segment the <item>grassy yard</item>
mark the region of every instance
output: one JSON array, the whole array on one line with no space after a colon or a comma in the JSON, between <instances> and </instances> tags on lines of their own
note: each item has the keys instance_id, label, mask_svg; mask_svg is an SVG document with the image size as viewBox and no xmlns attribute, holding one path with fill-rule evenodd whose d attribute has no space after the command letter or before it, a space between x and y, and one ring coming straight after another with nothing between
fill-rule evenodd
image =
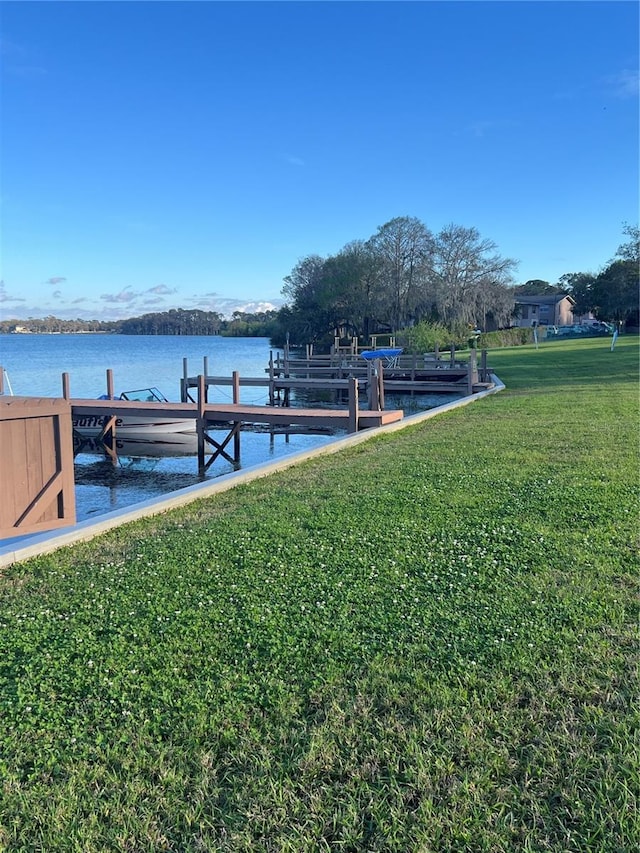
<instances>
[{"instance_id":1,"label":"grassy yard","mask_svg":"<svg viewBox=\"0 0 640 853\"><path fill-rule=\"evenodd\" d=\"M462 409L300 466L7 570L0 577L0 850L48 853L250 851L396 851L400 853L455 851L635 851L639 843L637 726L639 454L638 338L627 337L611 352L606 338L491 351L489 361L508 389Z\"/></svg>"}]
</instances>

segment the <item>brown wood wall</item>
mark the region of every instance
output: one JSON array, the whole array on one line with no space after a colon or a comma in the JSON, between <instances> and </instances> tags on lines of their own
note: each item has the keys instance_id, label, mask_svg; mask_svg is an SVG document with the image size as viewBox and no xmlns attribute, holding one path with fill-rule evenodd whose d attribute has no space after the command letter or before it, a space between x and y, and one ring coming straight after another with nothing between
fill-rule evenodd
<instances>
[{"instance_id":1,"label":"brown wood wall","mask_svg":"<svg viewBox=\"0 0 640 853\"><path fill-rule=\"evenodd\" d=\"M75 503L71 410L69 401L63 399L10 397L0 400L0 539L23 534L41 532L74 524L76 519Z\"/></svg>"}]
</instances>

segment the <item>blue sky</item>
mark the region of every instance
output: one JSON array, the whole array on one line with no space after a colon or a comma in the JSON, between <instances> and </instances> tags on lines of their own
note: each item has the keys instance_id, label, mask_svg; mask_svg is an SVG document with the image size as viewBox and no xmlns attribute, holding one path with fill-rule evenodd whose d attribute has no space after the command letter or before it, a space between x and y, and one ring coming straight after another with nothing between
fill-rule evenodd
<instances>
[{"instance_id":1,"label":"blue sky","mask_svg":"<svg viewBox=\"0 0 640 853\"><path fill-rule=\"evenodd\" d=\"M111 319L180 307L223 311L280 303L283 279L303 256L333 254L354 239L366 239L394 216L416 216L435 233L450 222L476 228L506 256L519 260L516 282L537 278L555 282L565 272L600 270L624 240L623 223L638 223L638 6L637 2L267 2L4 2L1 9L2 131L1 143L2 255L0 318L53 316Z\"/></svg>"}]
</instances>

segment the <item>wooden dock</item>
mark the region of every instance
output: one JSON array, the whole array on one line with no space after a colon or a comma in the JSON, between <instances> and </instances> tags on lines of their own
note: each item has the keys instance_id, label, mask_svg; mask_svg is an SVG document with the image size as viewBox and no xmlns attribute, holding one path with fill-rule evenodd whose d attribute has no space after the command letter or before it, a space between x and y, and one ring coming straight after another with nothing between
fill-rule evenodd
<instances>
[{"instance_id":1,"label":"wooden dock","mask_svg":"<svg viewBox=\"0 0 640 853\"><path fill-rule=\"evenodd\" d=\"M194 420L194 432L199 418L203 420L205 427L230 423L249 423L273 425L303 425L341 429L352 431L379 426L401 420L403 416L402 410L373 411L359 409L356 417L347 409L302 408L262 406L249 404L204 404L200 415L197 403L153 403L118 400L99 400L71 398L72 417L101 418L120 418L127 416L158 418L164 420ZM351 422L357 417L357 425Z\"/></svg>"},{"instance_id":2,"label":"wooden dock","mask_svg":"<svg viewBox=\"0 0 640 853\"><path fill-rule=\"evenodd\" d=\"M100 428L99 438L112 458L117 459L116 439L124 417L145 418L151 420L193 420L193 429L186 432L197 436L199 470L203 472L220 456L237 465L240 459L240 434L243 428L265 428L271 430L345 430L350 433L400 421L405 416L401 409L385 409L385 393L456 393L470 395L491 387L490 376L486 363L486 351L482 352L480 368L475 350L471 350L465 362L458 361L453 346L446 360L438 355L397 357L390 362L382 358L366 362L358 352L334 352L326 356L314 356L309 347L306 358L289 358L287 349L284 359L271 355L266 377L240 377L236 371L229 377L210 375L206 356L203 373L190 377L184 358L180 402L147 402L115 399L112 370L107 370L107 394L105 399L71 399L68 374L63 374L63 398L69 401L74 419L92 419ZM323 390L343 392L348 400L347 408L299 408L290 405L290 393L296 390ZM269 405L247 405L240 402L240 386L268 388ZM209 389L213 386L232 386L233 403L208 402ZM367 395L368 409L359 407L361 394ZM218 442L220 429L227 430L226 438ZM233 454L226 450L233 440ZM77 449L82 450L82 438Z\"/></svg>"},{"instance_id":3,"label":"wooden dock","mask_svg":"<svg viewBox=\"0 0 640 853\"><path fill-rule=\"evenodd\" d=\"M264 377L245 377L209 375L208 360L204 358L203 373L195 376L189 376L186 358L183 362L183 376L181 380L181 400L196 402L191 392L198 387L200 375L204 376L205 387L204 394L208 401L210 387L232 386L238 381L240 386L266 388L270 406L289 406L291 391L308 390L347 391L354 377L359 383L359 391L367 395L369 409L376 410L384 408L384 393L436 394L440 393L469 395L485 390L493 385L487 362L487 351L482 351L479 365L476 351L471 349L465 362L458 360L453 349L445 360L438 355L420 358L416 355L395 358L392 364L366 362L356 354L309 356L305 358L271 357Z\"/></svg>"},{"instance_id":4,"label":"wooden dock","mask_svg":"<svg viewBox=\"0 0 640 853\"><path fill-rule=\"evenodd\" d=\"M264 424L275 429L296 425L319 429L345 430L350 433L401 421L404 415L403 410L360 410L358 395L358 379L351 379L348 389L349 406L341 409L306 408L248 405L239 403L239 376L234 372L234 399L233 403L211 404L206 401L205 376L199 375L197 401L174 403L145 402L114 399L112 372L107 370L108 399L73 399L69 395L68 375L63 375L63 387L70 404L73 418L99 420L103 426L99 437L107 452L116 459L115 442L123 417L139 417L163 420L194 420L194 431L198 437L198 469L202 474L220 455L237 466L240 459L240 433L244 424ZM229 431L221 443L211 434L222 427ZM234 447L233 457L225 449L232 439ZM209 460L205 459L207 448L210 454Z\"/></svg>"}]
</instances>

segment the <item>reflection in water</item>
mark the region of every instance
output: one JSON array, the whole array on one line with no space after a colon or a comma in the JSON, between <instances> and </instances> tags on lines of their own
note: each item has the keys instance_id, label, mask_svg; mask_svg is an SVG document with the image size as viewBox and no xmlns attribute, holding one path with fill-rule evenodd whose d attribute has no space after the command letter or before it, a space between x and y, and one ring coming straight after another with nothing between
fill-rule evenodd
<instances>
[{"instance_id":1,"label":"reflection in water","mask_svg":"<svg viewBox=\"0 0 640 853\"><path fill-rule=\"evenodd\" d=\"M112 459L107 453L102 442L94 438L76 441L74 449L76 453L74 467L76 491L77 519L81 520L148 500L200 482L197 465L197 437L193 435L167 435L167 441L117 439L115 443L116 458Z\"/></svg>"},{"instance_id":2,"label":"reflection in water","mask_svg":"<svg viewBox=\"0 0 640 853\"><path fill-rule=\"evenodd\" d=\"M173 433L165 436L160 440L156 438L142 439L131 439L116 437L114 448L118 457L162 457L190 455L197 454L197 434ZM81 436L74 432L74 453L95 453L104 455L105 451L104 445L99 439Z\"/></svg>"},{"instance_id":3,"label":"reflection in water","mask_svg":"<svg viewBox=\"0 0 640 853\"><path fill-rule=\"evenodd\" d=\"M405 392L407 393L385 393L385 409L391 410L396 409L403 410L406 416L428 410L460 398L460 393ZM293 406L316 408L343 408L348 406L348 391L342 389L332 390L323 389L295 389L291 396ZM359 395L359 404L362 409L368 409L368 402L365 394L362 391Z\"/></svg>"},{"instance_id":4,"label":"reflection in water","mask_svg":"<svg viewBox=\"0 0 640 853\"><path fill-rule=\"evenodd\" d=\"M96 438L81 446L75 457L75 473L77 520L81 521L148 500L165 496L180 489L230 473L238 468L219 456L202 477L198 474L197 437L193 435L179 435L173 434L165 441L150 440L142 442L116 439L117 458L113 461ZM270 431L257 426L243 430L241 436L240 468L247 468L320 446L333 440L338 433L309 431L294 432L295 428ZM209 431L215 440L222 444L228 433L227 429Z\"/></svg>"}]
</instances>

